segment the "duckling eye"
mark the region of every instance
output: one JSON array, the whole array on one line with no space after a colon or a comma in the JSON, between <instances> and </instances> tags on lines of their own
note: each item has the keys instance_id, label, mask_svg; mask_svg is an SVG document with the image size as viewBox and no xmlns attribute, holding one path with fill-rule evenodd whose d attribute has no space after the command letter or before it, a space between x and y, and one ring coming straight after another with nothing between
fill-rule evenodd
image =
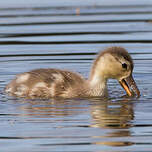
<instances>
[{"instance_id":1,"label":"duckling eye","mask_svg":"<svg viewBox=\"0 0 152 152\"><path fill-rule=\"evenodd\" d=\"M122 64L122 68L127 69L127 65L128 64L124 63Z\"/></svg>"}]
</instances>

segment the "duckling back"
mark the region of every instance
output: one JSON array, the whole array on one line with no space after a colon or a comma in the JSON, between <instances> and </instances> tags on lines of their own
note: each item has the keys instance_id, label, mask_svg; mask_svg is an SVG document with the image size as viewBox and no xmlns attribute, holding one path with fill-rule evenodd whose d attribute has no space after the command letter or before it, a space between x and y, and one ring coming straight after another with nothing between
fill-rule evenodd
<instances>
[{"instance_id":1,"label":"duckling back","mask_svg":"<svg viewBox=\"0 0 152 152\"><path fill-rule=\"evenodd\" d=\"M86 88L87 83L85 79L83 78L78 74L68 71L53 69L37 69L32 71L23 73L16 76L17 77L13 80L6 86L5 91L11 95L19 97L36 98L44 98L59 97L70 98L84 96L87 86Z\"/></svg>"}]
</instances>

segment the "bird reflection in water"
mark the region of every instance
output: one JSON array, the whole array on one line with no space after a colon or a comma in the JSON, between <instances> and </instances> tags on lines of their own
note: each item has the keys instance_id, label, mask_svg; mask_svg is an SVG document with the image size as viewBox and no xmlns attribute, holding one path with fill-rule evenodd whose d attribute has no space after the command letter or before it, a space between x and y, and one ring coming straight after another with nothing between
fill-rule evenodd
<instances>
[{"instance_id":1,"label":"bird reflection in water","mask_svg":"<svg viewBox=\"0 0 152 152\"><path fill-rule=\"evenodd\" d=\"M127 137L128 140L131 135L130 128L133 126L132 121L134 118L134 113L133 104L131 101L123 100L117 101L115 102L109 101L104 100L106 101L101 100L103 101L99 101L94 104L96 105L92 104L91 109L92 123L91 127L99 128L103 129L100 131L107 129L108 131L104 137L103 134L104 133L100 133L103 135L99 136L93 138L100 138L102 139L101 143L100 141L93 144L112 146L129 146L134 144L133 142L124 140L125 139L121 137ZM123 140L120 139L122 138ZM110 142L109 140L110 138Z\"/></svg>"},{"instance_id":2,"label":"bird reflection in water","mask_svg":"<svg viewBox=\"0 0 152 152\"><path fill-rule=\"evenodd\" d=\"M98 104L94 105L91 106L91 114L93 119L94 125L93 123L92 127L109 128L117 129L122 128L127 128L131 126L130 121L133 120L134 116L133 105L130 103L126 101L113 102L109 102L105 101L106 102L98 102Z\"/></svg>"},{"instance_id":3,"label":"bird reflection in water","mask_svg":"<svg viewBox=\"0 0 152 152\"><path fill-rule=\"evenodd\" d=\"M22 99L24 100L19 100L18 103L19 104L18 109L22 111L22 116L30 116L28 115L35 117L33 116L38 116L40 118L44 117L45 118L52 118L61 117L70 116L74 115L75 116L84 112L87 107L82 105L86 104L85 103L85 101L77 100L66 100L58 98L58 99L45 100L30 100Z\"/></svg>"},{"instance_id":4,"label":"bird reflection in water","mask_svg":"<svg viewBox=\"0 0 152 152\"><path fill-rule=\"evenodd\" d=\"M59 121L65 121L66 116L70 116L70 118L76 118L77 115L86 114L90 114L91 119L92 118L91 122L87 122L91 124L91 125L87 127L98 128L102 129L101 130L101 136L100 133L100 129L98 135L99 136L92 136L91 138L97 139L97 142L92 142L92 144L112 146L129 146L134 144L133 142L123 139L127 139L123 137L127 137L128 140L131 135L130 129L132 126L132 120L134 119L134 115L133 102L130 101L130 99L126 100L115 101L104 99L99 98L97 99L90 99L90 101L86 100L59 100L43 101L38 101L32 100L28 102L26 101L19 101L19 103L23 103L19 106L20 110L24 111L24 116L29 116L43 118L50 118L47 120L45 119L45 121L51 122L51 121L55 122L54 119L49 119L52 118L59 118L64 117ZM77 121L82 122L82 121L79 117ZM71 121L75 121L75 119L71 119ZM86 118L85 122L86 121L90 121ZM123 140L120 139L122 138Z\"/></svg>"}]
</instances>

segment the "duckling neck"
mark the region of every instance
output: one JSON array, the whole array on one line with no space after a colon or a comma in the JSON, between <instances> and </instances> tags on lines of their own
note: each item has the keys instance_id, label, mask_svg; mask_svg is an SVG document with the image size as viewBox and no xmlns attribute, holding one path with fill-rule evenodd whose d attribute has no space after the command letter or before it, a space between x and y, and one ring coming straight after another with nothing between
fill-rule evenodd
<instances>
[{"instance_id":1,"label":"duckling neck","mask_svg":"<svg viewBox=\"0 0 152 152\"><path fill-rule=\"evenodd\" d=\"M96 74L92 75L91 76L89 80L90 90L91 97L92 96L107 96L108 95L107 86L107 79L105 79L105 78L98 75L94 75Z\"/></svg>"}]
</instances>

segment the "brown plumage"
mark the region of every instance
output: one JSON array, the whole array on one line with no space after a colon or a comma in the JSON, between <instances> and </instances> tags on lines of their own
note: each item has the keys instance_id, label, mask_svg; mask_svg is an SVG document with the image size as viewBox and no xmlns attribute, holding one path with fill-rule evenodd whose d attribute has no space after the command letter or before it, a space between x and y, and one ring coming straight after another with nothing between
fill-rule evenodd
<instances>
[{"instance_id":1,"label":"brown plumage","mask_svg":"<svg viewBox=\"0 0 152 152\"><path fill-rule=\"evenodd\" d=\"M82 86L86 86L86 80L79 75L69 71L67 71L56 69L37 69L29 72L27 72L17 75L15 79L10 82L6 87L6 91L7 90L11 87L12 87L11 95L24 97L35 98L44 98L59 97L63 97L68 98L66 97L72 98L76 96L80 96L82 95L85 88L81 87L80 88L80 83ZM19 78L27 74L29 74L29 77L25 82L17 83L18 78ZM20 86L24 88L24 86L28 86L28 89L22 90L20 89ZM24 92L20 94L21 91Z\"/></svg>"},{"instance_id":2,"label":"brown plumage","mask_svg":"<svg viewBox=\"0 0 152 152\"><path fill-rule=\"evenodd\" d=\"M110 47L105 50L99 54L93 64L91 71L90 76L88 80L84 79L81 75L68 71L56 69L38 69L27 72L17 75L15 79L13 80L6 86L5 91L11 95L19 97L34 98L45 98L43 99L55 97L72 98L78 97L99 96L107 96L107 79L112 78L117 79L130 97L133 94L128 85L130 85L135 91L139 97L139 91L132 77L133 63L132 59L128 53L124 48L120 47ZM126 64L123 68L122 64ZM129 80L131 82L126 82Z\"/></svg>"}]
</instances>

